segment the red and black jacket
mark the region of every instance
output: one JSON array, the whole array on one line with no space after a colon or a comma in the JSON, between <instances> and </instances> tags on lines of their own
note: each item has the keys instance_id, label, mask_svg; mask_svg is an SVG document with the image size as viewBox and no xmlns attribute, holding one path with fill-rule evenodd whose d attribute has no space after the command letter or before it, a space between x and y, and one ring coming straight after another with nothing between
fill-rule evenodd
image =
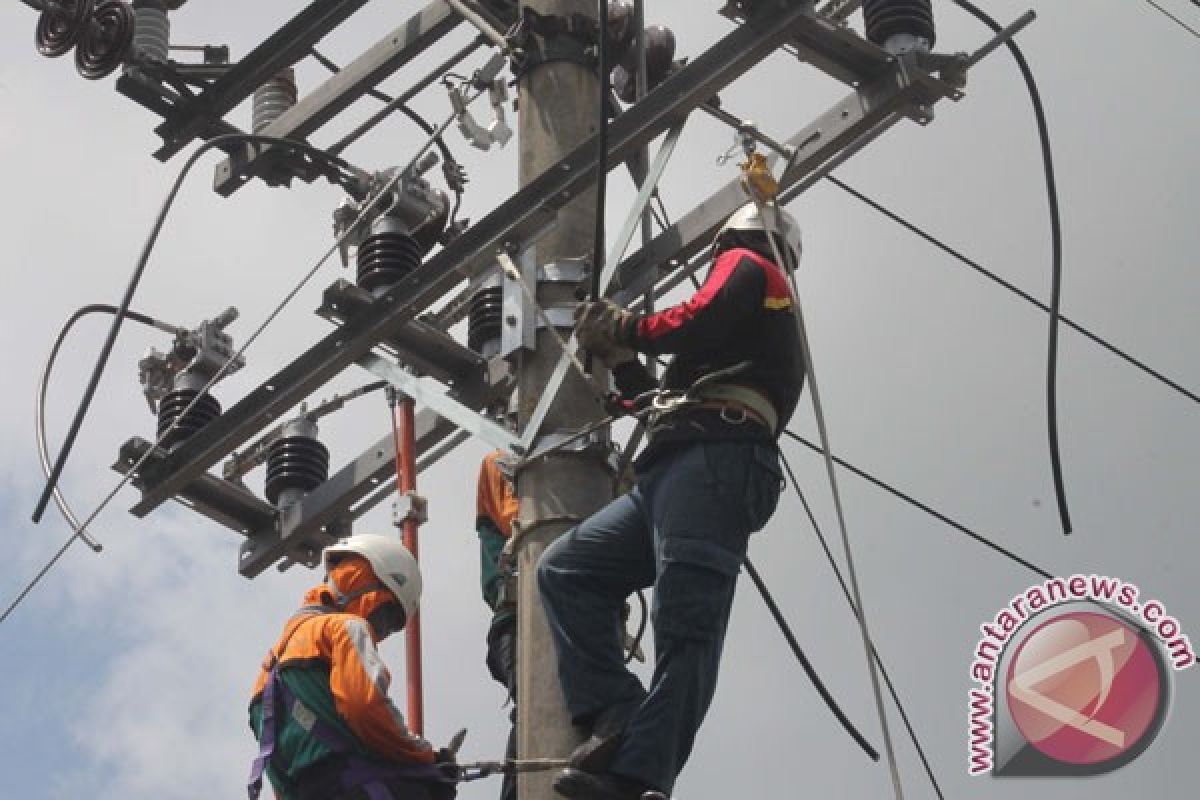
<instances>
[{"instance_id":1,"label":"red and black jacket","mask_svg":"<svg viewBox=\"0 0 1200 800\"><path fill-rule=\"evenodd\" d=\"M677 355L662 377L662 389L686 389L705 375L748 361L750 365L729 381L760 391L770 400L778 416L778 431L784 429L796 408L803 382L804 372L799 331L793 308L794 300L786 274L774 261L751 249L736 247L718 252L703 286L690 298L674 306L650 315L633 314L619 333L620 343L640 352ZM648 451L672 441L703 439L772 439L772 433L759 425L733 424L710 411L698 410L673 413L652 431ZM614 379L623 394L630 397L655 387L655 382L639 362L631 361L614 368Z\"/></svg>"}]
</instances>

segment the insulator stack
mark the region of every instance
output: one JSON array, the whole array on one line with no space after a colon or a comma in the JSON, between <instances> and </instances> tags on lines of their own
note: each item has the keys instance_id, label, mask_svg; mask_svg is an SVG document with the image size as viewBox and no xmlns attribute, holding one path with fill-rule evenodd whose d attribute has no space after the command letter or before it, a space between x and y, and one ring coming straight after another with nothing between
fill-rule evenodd
<instances>
[{"instance_id":1,"label":"insulator stack","mask_svg":"<svg viewBox=\"0 0 1200 800\"><path fill-rule=\"evenodd\" d=\"M271 504L282 507L298 502L307 493L324 483L329 473L329 451L316 437L316 425L305 419L299 419L285 425L281 436L271 444L267 455L265 494Z\"/></svg>"},{"instance_id":2,"label":"insulator stack","mask_svg":"<svg viewBox=\"0 0 1200 800\"><path fill-rule=\"evenodd\" d=\"M48 57L60 57L71 51L86 29L93 5L92 0L68 0L59 6L59 10L46 10L40 14L36 25L35 36L36 48L41 55Z\"/></svg>"},{"instance_id":3,"label":"insulator stack","mask_svg":"<svg viewBox=\"0 0 1200 800\"><path fill-rule=\"evenodd\" d=\"M201 392L194 389L176 389L165 396L159 403L157 429L159 445L169 450L181 443L203 428L221 414L221 407L218 401L209 394L203 395L185 415L185 410ZM179 420L172 430L171 425Z\"/></svg>"},{"instance_id":4,"label":"insulator stack","mask_svg":"<svg viewBox=\"0 0 1200 800\"><path fill-rule=\"evenodd\" d=\"M422 252L419 244L400 221L392 217L385 216L375 221L372 226L372 233L362 241L357 250L357 285L378 296L420 266Z\"/></svg>"},{"instance_id":5,"label":"insulator stack","mask_svg":"<svg viewBox=\"0 0 1200 800\"><path fill-rule=\"evenodd\" d=\"M75 49L75 64L80 76L90 80L99 80L111 74L128 58L132 50L135 27L135 13L123 0L99 0L94 5L86 27Z\"/></svg>"},{"instance_id":6,"label":"insulator stack","mask_svg":"<svg viewBox=\"0 0 1200 800\"><path fill-rule=\"evenodd\" d=\"M135 58L165 63L168 59L170 27L167 11L167 6L164 0L135 0L133 7L135 15L133 54Z\"/></svg>"},{"instance_id":7,"label":"insulator stack","mask_svg":"<svg viewBox=\"0 0 1200 800\"><path fill-rule=\"evenodd\" d=\"M497 354L501 347L503 319L503 291L501 279L498 276L486 283L472 295L468 308L468 332L467 337L468 347L488 358Z\"/></svg>"},{"instance_id":8,"label":"insulator stack","mask_svg":"<svg viewBox=\"0 0 1200 800\"><path fill-rule=\"evenodd\" d=\"M289 68L282 70L254 91L252 106L252 129L255 133L261 131L295 105L298 98L298 90L294 70Z\"/></svg>"},{"instance_id":9,"label":"insulator stack","mask_svg":"<svg viewBox=\"0 0 1200 800\"><path fill-rule=\"evenodd\" d=\"M914 49L928 52L935 43L935 30L931 0L864 0L863 11L867 39L893 53L907 52Z\"/></svg>"}]
</instances>

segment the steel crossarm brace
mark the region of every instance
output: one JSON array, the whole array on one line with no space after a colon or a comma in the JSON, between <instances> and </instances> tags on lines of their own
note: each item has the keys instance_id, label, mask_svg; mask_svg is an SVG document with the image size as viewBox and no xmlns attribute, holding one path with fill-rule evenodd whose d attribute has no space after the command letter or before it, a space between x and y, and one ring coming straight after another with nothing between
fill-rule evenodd
<instances>
[{"instance_id":1,"label":"steel crossarm brace","mask_svg":"<svg viewBox=\"0 0 1200 800\"><path fill-rule=\"evenodd\" d=\"M239 484L204 473L196 480L183 488L175 498L181 503L214 521L232 530L247 535L256 530L273 527L276 512L275 508ZM133 437L121 447L118 459L113 465L113 471L124 474L136 464L146 452L154 447L153 443L139 437ZM152 464L165 457L167 451L159 449L145 463ZM140 480L135 476L133 482L135 486L139 486Z\"/></svg>"},{"instance_id":2,"label":"steel crossarm brace","mask_svg":"<svg viewBox=\"0 0 1200 800\"><path fill-rule=\"evenodd\" d=\"M448 334L421 319L412 319L396 333L379 344L395 351L403 362L422 375L428 375L453 386L457 394L469 404L483 406L490 398L492 387L486 380L487 364L483 356L461 344ZM347 281L340 279L325 290L321 307L316 311L319 316L340 325L364 312L374 299L370 293Z\"/></svg>"},{"instance_id":3,"label":"steel crossarm brace","mask_svg":"<svg viewBox=\"0 0 1200 800\"><path fill-rule=\"evenodd\" d=\"M386 78L419 56L457 26L462 20L443 0L434 0L422 10L380 40L259 132L264 135L284 138L303 139L332 119ZM245 144L217 166L214 173L214 190L224 196L228 196L251 180L265 161L269 164L271 146Z\"/></svg>"},{"instance_id":4,"label":"steel crossarm brace","mask_svg":"<svg viewBox=\"0 0 1200 800\"><path fill-rule=\"evenodd\" d=\"M594 182L596 171L596 144L593 136L537 177L376 300L371 309L330 334L181 445L146 474L142 499L130 509L136 516L144 516L283 413L290 409L465 279L470 280L495 263L495 253L507 243L528 241L554 221L556 210ZM616 166L748 70L788 37L792 28L811 13L811 3L761 2L760 11L674 75L615 120L609 128L609 164Z\"/></svg>"},{"instance_id":5,"label":"steel crossarm brace","mask_svg":"<svg viewBox=\"0 0 1200 800\"><path fill-rule=\"evenodd\" d=\"M300 549L316 545L317 550L336 539L336 522L348 517L350 507L382 485L394 492L395 460L396 452L390 432L294 505L280 512L278 522L252 532L240 556L238 571L245 577L255 577L276 561ZM440 443L455 433L454 426L430 411L423 410L415 416L416 450L421 454L437 448Z\"/></svg>"},{"instance_id":6,"label":"steel crossarm brace","mask_svg":"<svg viewBox=\"0 0 1200 800\"><path fill-rule=\"evenodd\" d=\"M431 378L416 376L405 369L373 353L367 353L358 360L359 365L379 378L386 380L403 394L413 399L418 405L426 407L451 422L459 428L483 440L492 447L512 452L516 451L517 439L510 431L452 397L448 388Z\"/></svg>"},{"instance_id":7,"label":"steel crossarm brace","mask_svg":"<svg viewBox=\"0 0 1200 800\"><path fill-rule=\"evenodd\" d=\"M961 94L949 85L908 68L903 61L898 61L892 73L865 84L836 104L786 142L786 146L797 150L790 169L780 177L780 192L802 182L814 182L836 166L839 161L879 136L902 118L946 96L957 97ZM723 222L748 199L738 180L733 180L652 240L648 245L624 260L618 267L613 282L617 289L613 296L617 303L627 304L652 287L664 272L673 272L708 245Z\"/></svg>"},{"instance_id":8,"label":"steel crossarm brace","mask_svg":"<svg viewBox=\"0 0 1200 800\"><path fill-rule=\"evenodd\" d=\"M242 59L220 78L194 98L180 106L155 129L165 142L154 155L165 162L185 147L212 121L221 119L252 94L256 89L281 70L300 60L312 46L362 7L368 0L315 0Z\"/></svg>"}]
</instances>

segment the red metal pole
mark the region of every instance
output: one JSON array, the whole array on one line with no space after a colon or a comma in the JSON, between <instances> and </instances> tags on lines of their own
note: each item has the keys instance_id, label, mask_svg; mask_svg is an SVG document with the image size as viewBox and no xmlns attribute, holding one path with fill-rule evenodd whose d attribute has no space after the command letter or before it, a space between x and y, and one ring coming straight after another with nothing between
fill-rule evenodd
<instances>
[{"instance_id":1,"label":"red metal pole","mask_svg":"<svg viewBox=\"0 0 1200 800\"><path fill-rule=\"evenodd\" d=\"M393 395L393 429L396 452L397 487L401 496L414 495L416 489L415 446L415 425L414 402L411 398ZM423 736L423 695L420 616L419 611L408 621L405 629L408 724L413 733ZM405 547L419 560L418 541L418 519L411 513L402 523L402 540Z\"/></svg>"}]
</instances>

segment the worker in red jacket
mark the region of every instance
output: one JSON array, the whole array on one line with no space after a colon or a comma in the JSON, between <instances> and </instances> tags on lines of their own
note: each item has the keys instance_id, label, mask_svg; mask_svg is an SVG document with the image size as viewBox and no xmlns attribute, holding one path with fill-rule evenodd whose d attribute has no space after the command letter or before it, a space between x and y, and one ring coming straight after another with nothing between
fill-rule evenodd
<instances>
[{"instance_id":1,"label":"worker in red jacket","mask_svg":"<svg viewBox=\"0 0 1200 800\"><path fill-rule=\"evenodd\" d=\"M538 580L558 658L559 678L572 721L590 735L572 755L573 766L555 778L556 791L575 800L637 800L646 790L670 794L713 695L737 577L752 533L762 528L774 511L783 484L776 441L798 403L804 372L798 323L786 268L794 268L800 254L799 229L789 215L771 208L765 215L752 203L735 212L715 238L712 265L702 288L682 303L650 315L634 314L605 300L584 305L576 329L580 343L609 366L626 401L657 388L665 390L648 425L648 445L636 461L636 486L551 544L538 565ZM620 637L622 604L629 593L652 585L656 664L649 688L625 668ZM658 386L635 357L635 352L676 355ZM776 253L784 254L791 264L779 264Z\"/></svg>"},{"instance_id":2,"label":"worker in red jacket","mask_svg":"<svg viewBox=\"0 0 1200 800\"><path fill-rule=\"evenodd\" d=\"M249 709L250 725L261 745L248 784L250 800L257 798L265 771L279 800L451 800L455 795L456 771L452 753L434 750L428 742L408 730L404 718L388 697L390 675L377 650L377 642L402 629L417 610L422 582L416 561L397 539L376 535L356 535L325 549L326 582L308 591L298 612L291 618L259 669Z\"/></svg>"}]
</instances>

